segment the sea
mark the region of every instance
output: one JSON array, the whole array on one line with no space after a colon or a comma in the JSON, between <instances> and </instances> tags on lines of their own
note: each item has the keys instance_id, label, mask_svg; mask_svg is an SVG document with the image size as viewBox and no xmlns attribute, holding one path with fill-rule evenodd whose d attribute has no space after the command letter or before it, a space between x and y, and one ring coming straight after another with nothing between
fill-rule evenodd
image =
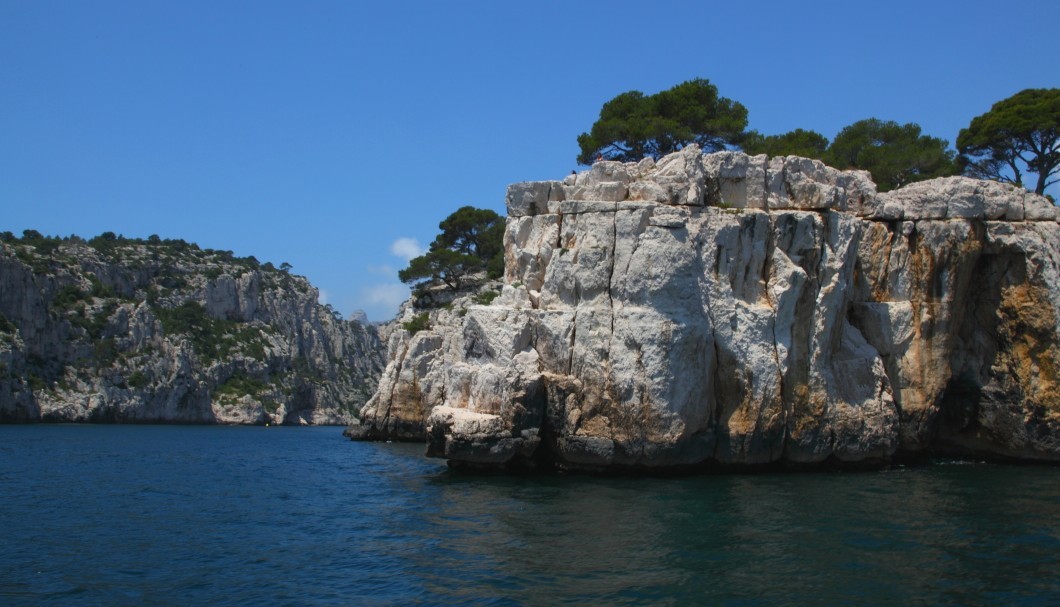
<instances>
[{"instance_id":1,"label":"sea","mask_svg":"<svg viewBox=\"0 0 1060 607\"><path fill-rule=\"evenodd\" d=\"M0 425L0 606L193 605L797 605L1060 605L1060 468L943 460L881 471L724 474L677 477L517 476L479 475L449 470L443 461L424 457L422 444L350 443L336 427L138 426L130 425Z\"/></svg>"}]
</instances>

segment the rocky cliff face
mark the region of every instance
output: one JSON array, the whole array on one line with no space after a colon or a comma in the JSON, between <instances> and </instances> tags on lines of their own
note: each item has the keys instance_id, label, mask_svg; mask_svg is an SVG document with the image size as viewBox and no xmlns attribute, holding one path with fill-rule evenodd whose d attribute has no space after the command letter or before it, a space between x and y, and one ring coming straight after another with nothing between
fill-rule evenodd
<instances>
[{"instance_id":1,"label":"rocky cliff face","mask_svg":"<svg viewBox=\"0 0 1060 607\"><path fill-rule=\"evenodd\" d=\"M302 277L223 251L201 250L182 241L132 240L106 235L91 240L46 238L36 234L18 239L6 233L0 246L0 421L62 421L230 423L347 424L372 393L383 366L383 349L374 327L341 319L334 311L317 303L318 292Z\"/></svg>"},{"instance_id":2,"label":"rocky cliff face","mask_svg":"<svg viewBox=\"0 0 1060 607\"><path fill-rule=\"evenodd\" d=\"M444 400L445 380L432 370L435 365L445 365L446 357L438 355L454 346L448 341L459 333L470 308L490 304L502 291L502 282L484 280L472 281L458 293L442 287L431 290L405 302L394 320L380 330L387 341L386 358L389 362L374 395L360 412L358 421L347 428L343 435L355 440L392 440L422 442L426 435L426 423L432 404Z\"/></svg>"},{"instance_id":3,"label":"rocky cliff face","mask_svg":"<svg viewBox=\"0 0 1060 607\"><path fill-rule=\"evenodd\" d=\"M724 153L706 155L692 147L657 162L601 163L561 182L522 183L509 187L506 245L506 285L491 306L470 305L463 315L439 314L431 328L412 335L398 329L391 338L387 370L361 420L383 433L397 421L426 430L429 454L467 465L492 467L550 465L571 469L643 469L719 465L875 463L926 451L1060 461L1060 233L1056 209L1044 199L1005 185L957 177L932 180L880 195L866 173L837 171L813 160Z\"/></svg>"}]
</instances>

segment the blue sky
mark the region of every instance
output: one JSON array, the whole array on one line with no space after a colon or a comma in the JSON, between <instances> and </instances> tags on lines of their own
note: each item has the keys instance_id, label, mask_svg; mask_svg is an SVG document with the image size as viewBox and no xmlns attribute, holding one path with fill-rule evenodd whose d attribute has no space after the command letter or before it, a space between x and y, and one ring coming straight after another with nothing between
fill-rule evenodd
<instances>
[{"instance_id":1,"label":"blue sky","mask_svg":"<svg viewBox=\"0 0 1060 607\"><path fill-rule=\"evenodd\" d=\"M504 212L505 185L517 181L561 178L576 167L576 135L590 128L604 102L626 90L654 93L691 78L706 78L749 109L749 127L770 135L804 127L832 137L844 126L867 117L919 123L925 133L954 142L958 132L993 103L1026 88L1060 88L1060 1L1021 2L1018 10L985 1L851 2L492 2L48 1L0 1L0 230L36 229L46 234L92 236L108 230L134 238L157 234L276 263L288 262L322 291L322 298L345 314L361 307L374 320L387 320L408 293L395 276L410 255L433 238L440 220L465 203Z\"/></svg>"}]
</instances>

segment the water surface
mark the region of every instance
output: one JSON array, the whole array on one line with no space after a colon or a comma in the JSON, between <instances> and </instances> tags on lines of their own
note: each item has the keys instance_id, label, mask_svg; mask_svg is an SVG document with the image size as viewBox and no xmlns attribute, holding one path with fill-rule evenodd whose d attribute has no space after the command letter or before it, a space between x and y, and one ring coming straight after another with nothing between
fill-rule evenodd
<instances>
[{"instance_id":1,"label":"water surface","mask_svg":"<svg viewBox=\"0 0 1060 607\"><path fill-rule=\"evenodd\" d=\"M449 472L441 461L423 458L421 445L349 443L336 428L284 428L173 426L34 425L0 427L0 605L459 605L841 605L1060 605L1060 468L952 463L868 473L819 473L640 478L474 476Z\"/></svg>"}]
</instances>

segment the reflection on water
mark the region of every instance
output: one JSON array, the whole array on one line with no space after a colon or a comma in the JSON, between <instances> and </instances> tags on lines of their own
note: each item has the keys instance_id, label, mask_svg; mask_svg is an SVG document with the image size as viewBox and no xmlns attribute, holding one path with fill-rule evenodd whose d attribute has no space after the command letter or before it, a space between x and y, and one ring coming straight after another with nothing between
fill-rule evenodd
<instances>
[{"instance_id":1,"label":"reflection on water","mask_svg":"<svg viewBox=\"0 0 1060 607\"><path fill-rule=\"evenodd\" d=\"M683 604L689 603L827 605L855 602L882 604L1009 604L1060 596L1060 475L1056 469L989 466L954 467L938 466L876 473L774 474L657 479L562 477L530 478L465 477L443 474L429 483L428 538L446 547L442 554L417 554L416 568L430 593L452 600L515 596L528 603ZM461 570L462 587L453 587L453 570Z\"/></svg>"},{"instance_id":2,"label":"reflection on water","mask_svg":"<svg viewBox=\"0 0 1060 607\"><path fill-rule=\"evenodd\" d=\"M420 446L349 443L335 429L84 426L0 427L0 520L6 535L0 546L0 605L146 604L327 605L454 604L761 605L910 604L937 605L1060 604L1060 468L944 464L876 473L767 474L676 478L602 478L579 476L502 477L452 473L436 460L423 459Z\"/></svg>"}]
</instances>

